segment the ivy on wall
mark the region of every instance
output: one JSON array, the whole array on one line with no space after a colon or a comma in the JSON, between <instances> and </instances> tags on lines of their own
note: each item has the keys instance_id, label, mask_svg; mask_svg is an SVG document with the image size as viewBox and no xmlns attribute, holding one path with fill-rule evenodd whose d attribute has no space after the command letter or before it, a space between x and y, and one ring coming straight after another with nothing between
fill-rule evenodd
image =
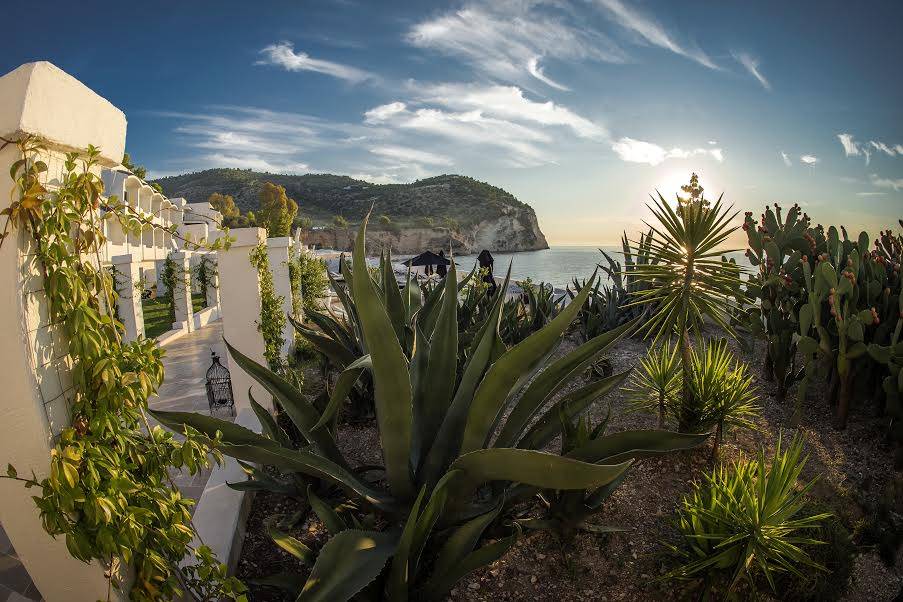
<instances>
[{"instance_id":1,"label":"ivy on wall","mask_svg":"<svg viewBox=\"0 0 903 602\"><path fill-rule=\"evenodd\" d=\"M195 278L201 293L205 299L205 304L209 288L216 288L216 279L218 275L218 271L217 264L209 256L205 254L200 259L195 268Z\"/></svg>"},{"instance_id":2,"label":"ivy on wall","mask_svg":"<svg viewBox=\"0 0 903 602\"><path fill-rule=\"evenodd\" d=\"M155 393L163 378L162 351L149 339L123 343L121 326L113 312L115 291L110 273L101 266L100 252L105 242L100 211L113 216L128 233L154 226L113 197L103 198L103 184L95 172L99 151L91 146L84 155L68 153L60 187L52 192L40 182L48 166L36 158L45 150L41 141L31 136L15 142L22 154L9 171L15 183L10 205L0 213L7 217L0 244L18 227L32 238L40 265L52 323L63 330L69 342L74 392L69 426L60 432L50 457L49 477L21 477L11 464L5 476L37 491L33 498L47 533L64 538L70 555L85 562L97 561L104 565L111 589L129 587L120 581L124 564L134 568L135 576L129 590L130 599L140 601L172 600L184 594L195 600L246 599L244 584L226 575L226 569L204 545L192 547L196 532L191 522L192 500L184 498L170 480L170 469L185 469L193 474L221 458L216 443L186 426L184 442L158 426L151 427L146 414L148 398ZM179 567L189 553L196 557L194 565Z\"/></svg>"},{"instance_id":3,"label":"ivy on wall","mask_svg":"<svg viewBox=\"0 0 903 602\"><path fill-rule=\"evenodd\" d=\"M265 345L264 355L270 369L275 372L282 372L285 366L285 361L281 352L284 342L283 333L288 320L282 310L284 297L276 294L273 277L270 269L266 243L260 243L249 253L249 260L258 272L260 287L261 309L258 324L258 331L262 334Z\"/></svg>"}]
</instances>

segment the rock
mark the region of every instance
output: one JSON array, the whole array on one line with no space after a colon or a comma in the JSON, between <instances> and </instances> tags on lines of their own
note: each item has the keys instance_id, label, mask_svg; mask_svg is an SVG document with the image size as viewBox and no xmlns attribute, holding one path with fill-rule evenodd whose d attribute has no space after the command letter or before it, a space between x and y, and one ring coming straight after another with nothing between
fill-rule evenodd
<instances>
[{"instance_id":1,"label":"rock","mask_svg":"<svg viewBox=\"0 0 903 602\"><path fill-rule=\"evenodd\" d=\"M530 582L534 584L536 583L538 579L537 578L534 574L530 579Z\"/></svg>"},{"instance_id":2,"label":"rock","mask_svg":"<svg viewBox=\"0 0 903 602\"><path fill-rule=\"evenodd\" d=\"M473 582L468 584L468 588L472 590L479 590L481 585L477 582Z\"/></svg>"},{"instance_id":3,"label":"rock","mask_svg":"<svg viewBox=\"0 0 903 602\"><path fill-rule=\"evenodd\" d=\"M537 553L536 556L537 560L544 560L546 557L546 555L541 553Z\"/></svg>"}]
</instances>

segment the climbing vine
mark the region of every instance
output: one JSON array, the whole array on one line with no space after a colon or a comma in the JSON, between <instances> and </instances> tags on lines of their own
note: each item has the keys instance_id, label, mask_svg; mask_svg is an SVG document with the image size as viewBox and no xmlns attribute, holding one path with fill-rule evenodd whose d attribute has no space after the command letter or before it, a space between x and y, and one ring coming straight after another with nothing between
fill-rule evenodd
<instances>
[{"instance_id":1,"label":"climbing vine","mask_svg":"<svg viewBox=\"0 0 903 602\"><path fill-rule=\"evenodd\" d=\"M325 262L302 250L294 261L298 280L299 295L302 309L308 312L319 310L319 301L326 296L330 285Z\"/></svg>"},{"instance_id":2,"label":"climbing vine","mask_svg":"<svg viewBox=\"0 0 903 602\"><path fill-rule=\"evenodd\" d=\"M284 368L285 361L281 352L284 343L283 334L287 319L282 310L284 298L276 293L272 273L270 269L267 248L264 243L260 243L250 252L249 257L251 263L258 271L260 286L261 309L258 324L258 330L262 335L265 345L264 356L271 370L281 372Z\"/></svg>"},{"instance_id":3,"label":"climbing vine","mask_svg":"<svg viewBox=\"0 0 903 602\"><path fill-rule=\"evenodd\" d=\"M209 256L205 254L200 259L195 268L195 278L201 293L204 297L206 303L207 294L209 289L216 287L216 278L218 274L218 270L217 265Z\"/></svg>"},{"instance_id":4,"label":"climbing vine","mask_svg":"<svg viewBox=\"0 0 903 602\"><path fill-rule=\"evenodd\" d=\"M229 576L205 545L192 546L197 534L191 522L191 500L184 498L170 480L170 469L185 469L193 474L213 461L221 461L216 439L211 440L186 427L184 442L158 426L151 427L146 415L147 401L163 381L162 351L150 340L123 343L120 323L115 319L113 281L108 271L101 267L100 253L105 241L100 214L117 219L128 232L150 227L145 217L129 214L115 197L103 198L103 184L95 172L99 150L90 146L85 154L68 153L59 189L50 191L40 182L48 166L37 158L44 148L40 140L30 136L16 142L22 156L9 171L15 183L10 206L0 213L7 217L0 244L18 227L32 239L40 263L51 322L63 330L69 342L74 393L69 427L61 431L51 452L49 477L21 477L11 464L4 475L38 491L34 498L45 530L51 535L64 537L70 555L85 562L98 561L104 565L111 589L129 587L121 579L123 564L133 567L136 574L128 595L135 601L170 600L185 594L196 600L246 599L244 584ZM190 553L196 558L193 565L180 569L180 564Z\"/></svg>"},{"instance_id":5,"label":"climbing vine","mask_svg":"<svg viewBox=\"0 0 903 602\"><path fill-rule=\"evenodd\" d=\"M175 321L175 291L180 279L184 280L184 269L171 257L172 253L168 253L161 268L160 281L164 288L165 292L162 297L168 300L169 312L169 320L171 323Z\"/></svg>"},{"instance_id":6,"label":"climbing vine","mask_svg":"<svg viewBox=\"0 0 903 602\"><path fill-rule=\"evenodd\" d=\"M296 258L288 261L287 265L288 269L291 293L292 311L293 317L297 318L301 315L303 304L301 284L301 271L300 258Z\"/></svg>"}]
</instances>

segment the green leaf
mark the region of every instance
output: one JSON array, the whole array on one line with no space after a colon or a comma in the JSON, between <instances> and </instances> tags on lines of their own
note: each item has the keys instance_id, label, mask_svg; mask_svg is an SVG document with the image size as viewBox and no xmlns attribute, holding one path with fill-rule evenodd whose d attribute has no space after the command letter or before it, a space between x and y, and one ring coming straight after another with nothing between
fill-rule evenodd
<instances>
[{"instance_id":1,"label":"green leaf","mask_svg":"<svg viewBox=\"0 0 903 602\"><path fill-rule=\"evenodd\" d=\"M270 522L266 525L267 533L280 548L299 559L306 564L312 563L317 555L309 547L299 540L279 530Z\"/></svg>"},{"instance_id":2,"label":"green leaf","mask_svg":"<svg viewBox=\"0 0 903 602\"><path fill-rule=\"evenodd\" d=\"M571 458L534 450L503 448L491 448L474 451L461 456L452 463L451 470L458 469L463 473L452 485L452 497L457 500L468 500L473 491L482 484L491 481L510 481L547 489L569 490L576 489L593 489L602 486L615 479L630 466L632 460L609 465L592 464Z\"/></svg>"},{"instance_id":3,"label":"green leaf","mask_svg":"<svg viewBox=\"0 0 903 602\"><path fill-rule=\"evenodd\" d=\"M397 549L394 554L386 585L388 598L394 602L406 602L410 585L416 575L416 560L410 556L416 535L420 508L427 489L423 487L410 510L407 521L402 532Z\"/></svg>"},{"instance_id":4,"label":"green leaf","mask_svg":"<svg viewBox=\"0 0 903 602\"><path fill-rule=\"evenodd\" d=\"M359 230L353 252L353 277L355 301L365 341L372 358L376 413L385 463L387 479L394 494L402 498L411 498L414 494L410 463L412 408L412 394L407 360L396 336L384 306L375 289L366 265L365 236L369 213L363 221Z\"/></svg>"},{"instance_id":5,"label":"green leaf","mask_svg":"<svg viewBox=\"0 0 903 602\"><path fill-rule=\"evenodd\" d=\"M348 396L362 373L367 369L371 369L373 365L369 354L359 358L342 371L337 379L326 408L317 423L310 430L315 431L330 423L337 415L344 401Z\"/></svg>"},{"instance_id":6,"label":"green leaf","mask_svg":"<svg viewBox=\"0 0 903 602\"><path fill-rule=\"evenodd\" d=\"M222 432L223 442L233 445L251 445L265 447L275 447L279 445L274 441L232 422L197 413L148 410L148 413L162 424L179 433L183 432L186 425L195 429L211 439L216 437L216 432Z\"/></svg>"},{"instance_id":7,"label":"green leaf","mask_svg":"<svg viewBox=\"0 0 903 602\"><path fill-rule=\"evenodd\" d=\"M335 535L347 529L347 525L345 523L332 506L326 503L315 494L309 485L306 492L312 509L331 535Z\"/></svg>"},{"instance_id":8,"label":"green leaf","mask_svg":"<svg viewBox=\"0 0 903 602\"><path fill-rule=\"evenodd\" d=\"M711 433L690 434L656 430L636 430L634 431L624 431L593 440L566 455L585 462L605 462L610 464L683 450L691 449L700 445L709 437Z\"/></svg>"},{"instance_id":9,"label":"green leaf","mask_svg":"<svg viewBox=\"0 0 903 602\"><path fill-rule=\"evenodd\" d=\"M249 387L248 392L250 404L261 425L263 432L271 439L280 445L286 447L291 447L291 442L288 436L281 427L279 427L274 418L266 409L255 400Z\"/></svg>"},{"instance_id":10,"label":"green leaf","mask_svg":"<svg viewBox=\"0 0 903 602\"><path fill-rule=\"evenodd\" d=\"M353 530L345 530L330 539L321 551L297 602L345 602L364 588L380 574L390 556L394 553L398 537L387 533Z\"/></svg>"},{"instance_id":11,"label":"green leaf","mask_svg":"<svg viewBox=\"0 0 903 602\"><path fill-rule=\"evenodd\" d=\"M429 355L429 390L425 399L419 402L422 409L421 435L425 441L434 441L437 433L452 401L457 377L458 329L457 311L458 307L457 294L457 284L455 267L453 259L449 271L444 280L445 290L442 303L434 329L430 338Z\"/></svg>"},{"instance_id":12,"label":"green leaf","mask_svg":"<svg viewBox=\"0 0 903 602\"><path fill-rule=\"evenodd\" d=\"M433 568L434 575L442 575L448 573L468 555L472 552L486 528L497 518L503 505L503 501L502 499L489 511L470 520L456 529L448 538L446 542L439 552L438 556Z\"/></svg>"},{"instance_id":13,"label":"green leaf","mask_svg":"<svg viewBox=\"0 0 903 602\"><path fill-rule=\"evenodd\" d=\"M587 282L576 298L543 328L529 336L523 341L506 352L490 367L474 395L463 434L460 453L464 454L483 447L498 416L505 406L512 388L530 375L532 371L560 340L561 336L582 308L595 280L595 274Z\"/></svg>"},{"instance_id":14,"label":"green leaf","mask_svg":"<svg viewBox=\"0 0 903 602\"><path fill-rule=\"evenodd\" d=\"M483 547L471 553L449 571L443 574L436 574L425 587L422 594L424 599L433 600L443 599L459 580L468 574L477 569L490 564L502 557L516 542L520 531L516 531L513 535Z\"/></svg>"}]
</instances>

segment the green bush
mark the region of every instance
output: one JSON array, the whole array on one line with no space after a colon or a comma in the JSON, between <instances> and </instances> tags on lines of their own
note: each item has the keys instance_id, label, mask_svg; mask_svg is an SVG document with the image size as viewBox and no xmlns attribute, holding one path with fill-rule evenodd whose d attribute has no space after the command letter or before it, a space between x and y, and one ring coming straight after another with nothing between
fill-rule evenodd
<instances>
[{"instance_id":1,"label":"green bush","mask_svg":"<svg viewBox=\"0 0 903 602\"><path fill-rule=\"evenodd\" d=\"M701 580L707 592L722 591L730 596L743 586L754 594L762 576L774 592L776 575L787 573L799 579L805 579L804 569L824 570L823 566L813 560L805 548L824 543L803 534L817 532L824 520L832 515L825 513L806 515L803 510L807 502L807 494L814 484L814 479L799 489L796 482L809 457L802 457L803 441L801 437L795 438L787 449L783 451L780 436L771 465L767 467L764 451L760 450L757 461L742 459L715 469L683 499L677 515L677 524L683 540L681 546L672 548L685 563L664 577L685 580Z\"/></svg>"}]
</instances>

